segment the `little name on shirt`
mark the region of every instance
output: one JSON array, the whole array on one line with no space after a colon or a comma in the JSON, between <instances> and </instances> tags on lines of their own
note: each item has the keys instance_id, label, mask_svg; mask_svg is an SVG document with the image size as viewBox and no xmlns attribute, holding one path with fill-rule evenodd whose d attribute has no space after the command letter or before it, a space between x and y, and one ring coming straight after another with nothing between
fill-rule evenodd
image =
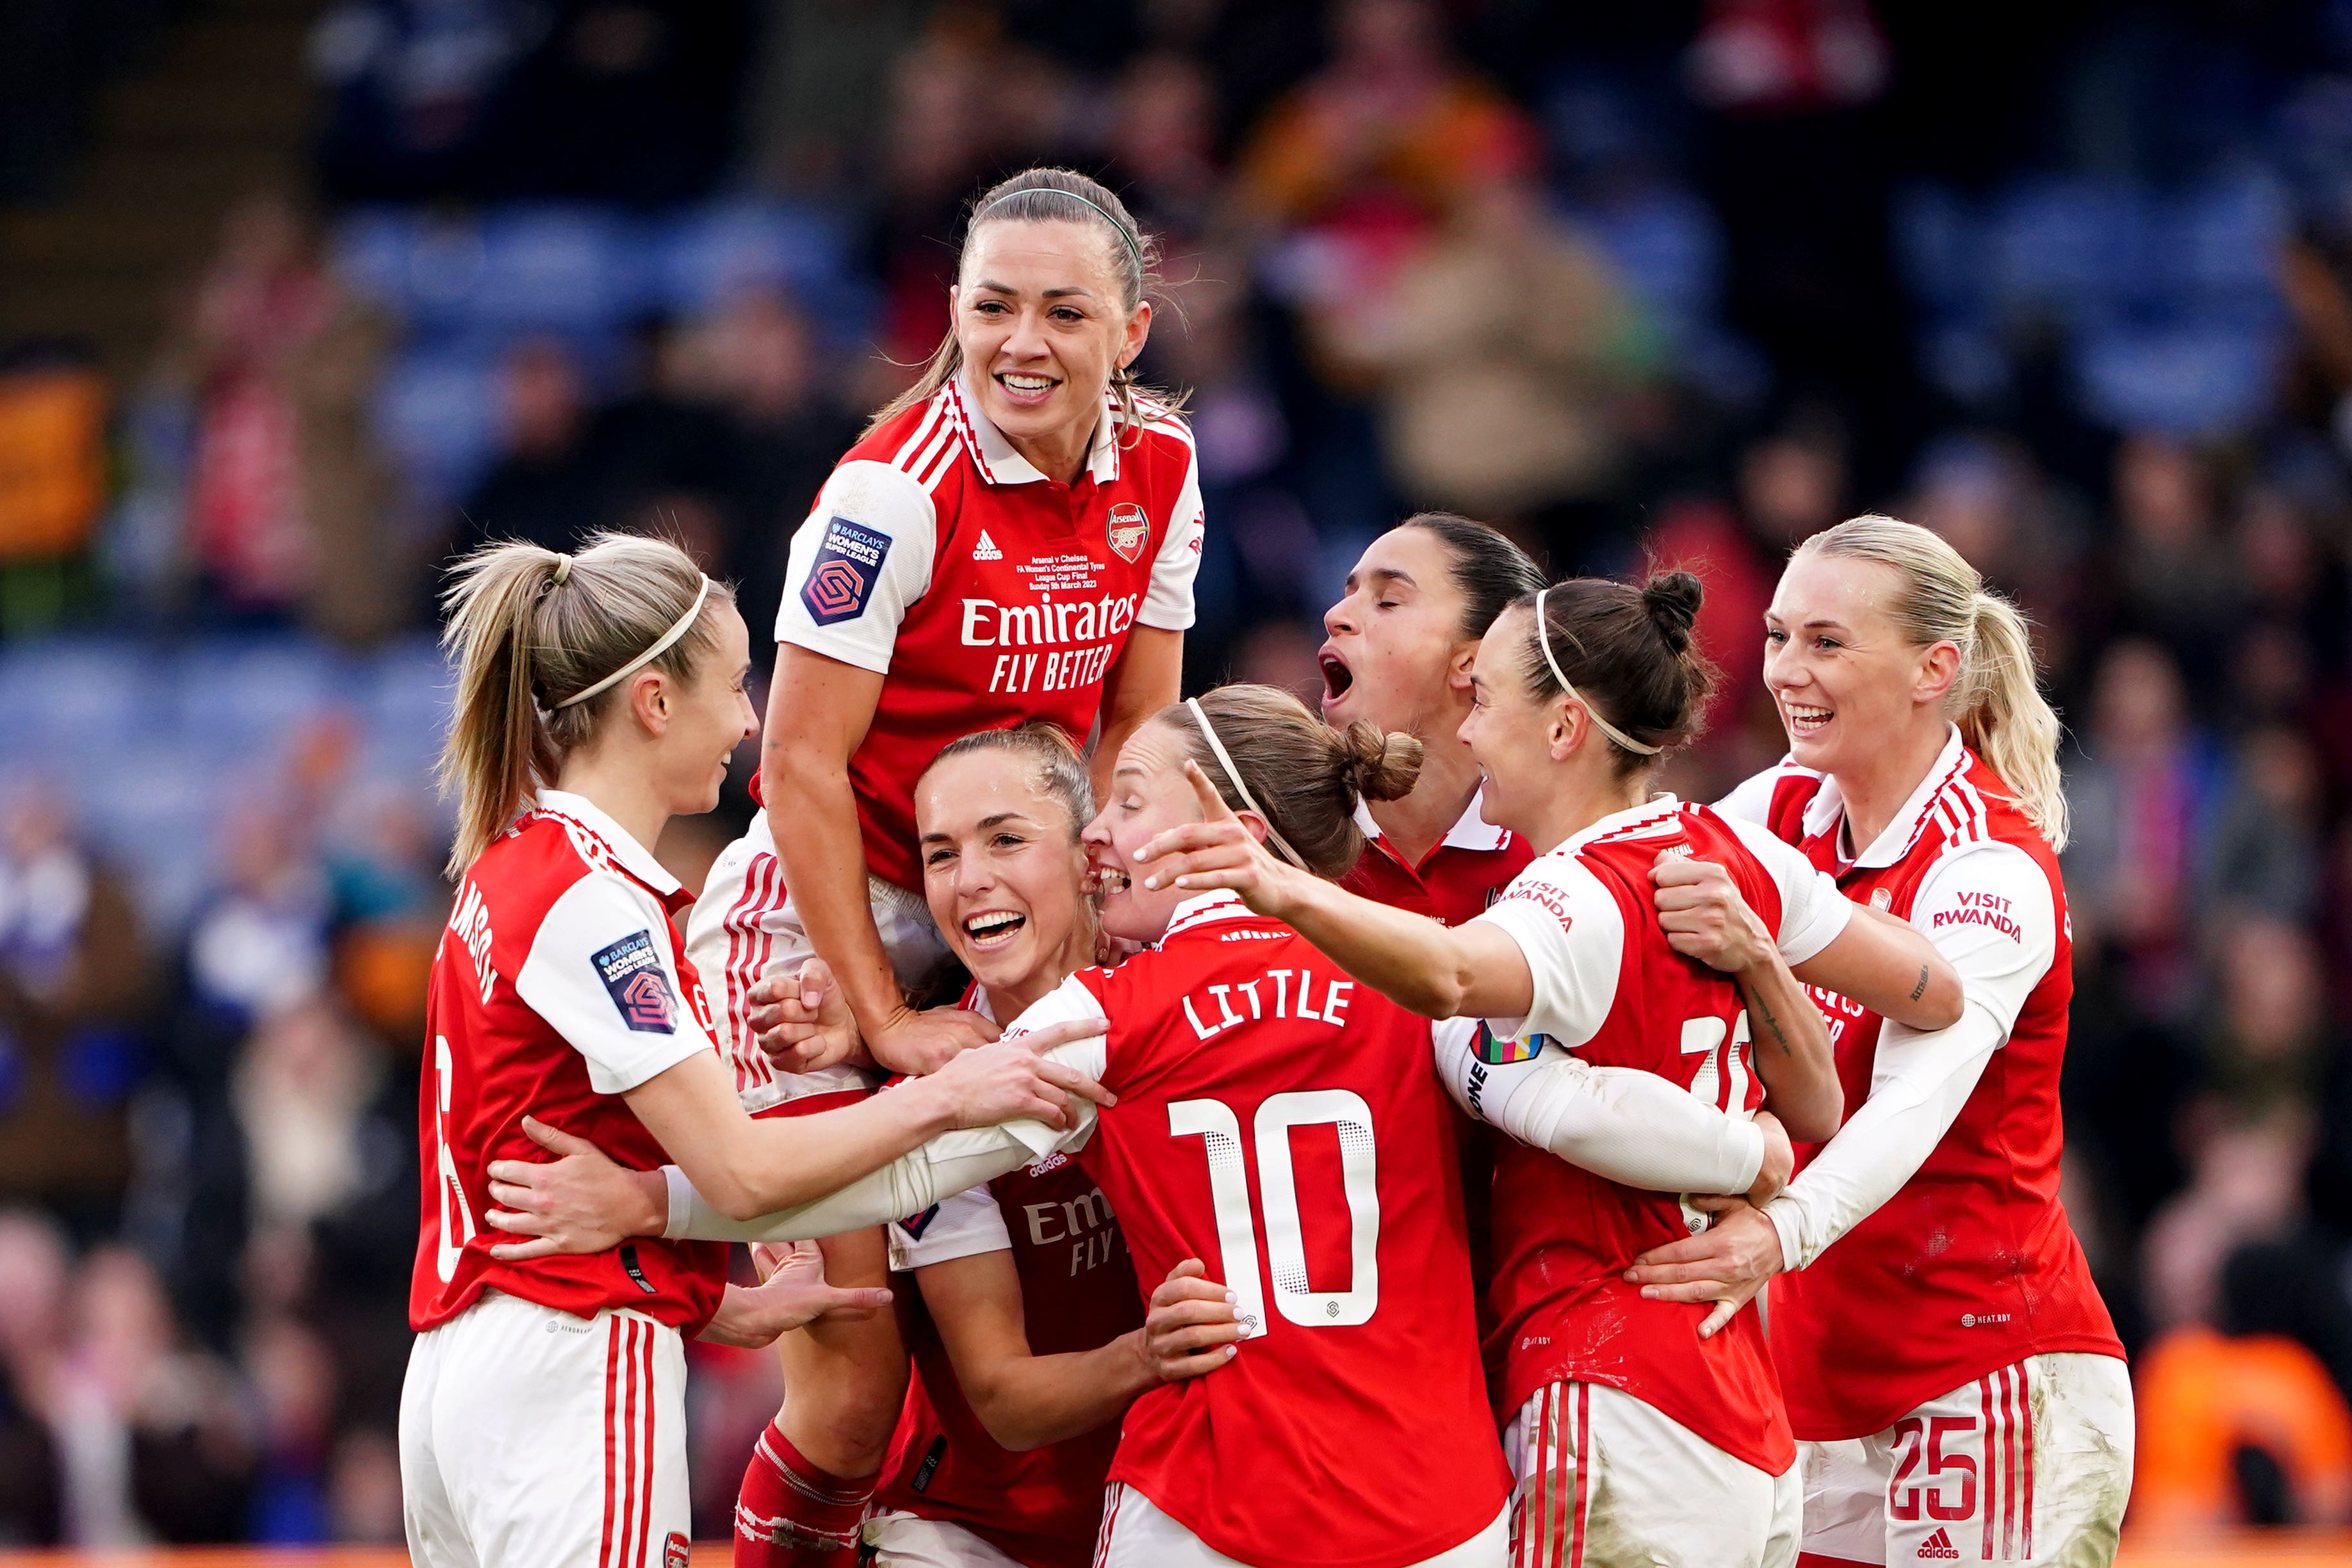
<instances>
[{"instance_id":1,"label":"little name on shirt","mask_svg":"<svg viewBox=\"0 0 2352 1568\"><path fill-rule=\"evenodd\" d=\"M1354 983L1341 978L1325 982L1320 1009L1315 1005L1315 978L1311 970L1281 968L1265 970L1258 979L1207 986L1199 994L1184 996L1181 1006L1198 1038L1205 1039L1238 1025L1261 1018L1292 1018L1342 1026Z\"/></svg>"}]
</instances>

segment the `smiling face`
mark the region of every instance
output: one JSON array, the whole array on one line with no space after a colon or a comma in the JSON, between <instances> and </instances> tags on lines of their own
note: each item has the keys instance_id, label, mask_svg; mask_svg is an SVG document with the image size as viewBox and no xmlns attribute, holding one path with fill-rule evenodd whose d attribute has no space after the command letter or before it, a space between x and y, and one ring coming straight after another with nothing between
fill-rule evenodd
<instances>
[{"instance_id":1,"label":"smiling face","mask_svg":"<svg viewBox=\"0 0 2352 1568\"><path fill-rule=\"evenodd\" d=\"M1092 931L1084 918L1087 858L1067 808L1040 786L1035 761L1012 751L981 750L947 758L924 774L915 803L927 900L935 921L957 958L993 996L1025 996L1049 989L1089 959Z\"/></svg>"},{"instance_id":2,"label":"smiling face","mask_svg":"<svg viewBox=\"0 0 2352 1568\"><path fill-rule=\"evenodd\" d=\"M1807 552L1794 556L1783 574L1766 616L1764 677L1784 722L1794 760L1802 767L1831 773L1853 771L1917 724L1944 725L1941 701L1958 663L1958 647L1948 641L1922 648L1907 645L1887 609L1901 584L1895 569L1883 563Z\"/></svg>"},{"instance_id":3,"label":"smiling face","mask_svg":"<svg viewBox=\"0 0 2352 1568\"><path fill-rule=\"evenodd\" d=\"M957 341L985 416L1011 439L1039 442L1088 434L1100 416L1111 372L1142 351L1151 314L1148 301L1129 310L1108 249L1118 243L1096 224L1000 220L981 225L967 240L959 283L950 290Z\"/></svg>"},{"instance_id":4,"label":"smiling face","mask_svg":"<svg viewBox=\"0 0 2352 1568\"><path fill-rule=\"evenodd\" d=\"M1374 541L1348 576L1341 597L1323 616L1328 638L1318 654L1326 683L1320 709L1326 721L1338 728L1358 720L1433 739L1437 734L1457 691L1468 686L1468 656L1475 644L1461 636L1468 602L1456 582L1447 545L1425 528L1409 526L1393 529Z\"/></svg>"},{"instance_id":5,"label":"smiling face","mask_svg":"<svg viewBox=\"0 0 2352 1568\"><path fill-rule=\"evenodd\" d=\"M1559 784L1554 747L1564 701L1558 696L1545 702L1536 700L1524 675L1525 650L1531 629L1530 610L1515 607L1496 619L1478 646L1472 670L1473 707L1458 731L1482 772L1484 795L1481 813L1487 821L1534 839L1543 818L1542 808Z\"/></svg>"},{"instance_id":6,"label":"smiling face","mask_svg":"<svg viewBox=\"0 0 2352 1568\"><path fill-rule=\"evenodd\" d=\"M1121 749L1106 803L1084 832L1085 845L1103 889L1102 928L1110 934L1131 942L1156 942L1165 932L1178 903L1192 894L1171 887L1146 889L1131 857L1160 831L1202 820L1199 804L1182 768L1188 755L1187 739L1156 720L1139 725Z\"/></svg>"},{"instance_id":7,"label":"smiling face","mask_svg":"<svg viewBox=\"0 0 2352 1568\"><path fill-rule=\"evenodd\" d=\"M659 765L667 808L672 815L698 815L715 808L732 755L740 742L758 732L758 719L746 689L751 668L748 630L733 604L721 602L706 613L713 638L695 662L692 679L683 682L663 671L663 689L670 720L660 739Z\"/></svg>"}]
</instances>

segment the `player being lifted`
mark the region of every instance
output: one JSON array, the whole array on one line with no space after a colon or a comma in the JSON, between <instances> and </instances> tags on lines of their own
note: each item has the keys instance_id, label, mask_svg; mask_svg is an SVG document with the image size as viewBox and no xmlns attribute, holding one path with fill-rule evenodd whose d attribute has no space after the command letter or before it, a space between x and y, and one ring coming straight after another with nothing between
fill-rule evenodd
<instances>
[{"instance_id":1,"label":"player being lifted","mask_svg":"<svg viewBox=\"0 0 2352 1568\"><path fill-rule=\"evenodd\" d=\"M670 1154L730 1211L754 1214L836 1184L843 1171L876 1169L961 1119L1034 1111L1062 1120L1066 1089L1094 1089L1016 1042L966 1054L910 1094L841 1109L784 1129L750 1120L711 1047L702 988L669 923L688 899L647 848L669 816L711 809L730 752L757 725L743 689L750 644L730 595L669 543L608 534L575 556L520 544L492 546L466 561L449 597L459 689L443 771L461 799L451 870L463 876L427 991L429 1053L418 1106L425 1190L409 1311L416 1337L401 1400L400 1458L410 1554L433 1568L611 1568L684 1552L689 1526L683 1419L683 1333L756 1345L836 1307L874 1308L887 1294L828 1289L810 1258L752 1291L729 1285L719 1248L654 1239L590 1257L493 1256L488 1165L534 1154L523 1117L532 1108L635 1162Z\"/></svg>"},{"instance_id":2,"label":"player being lifted","mask_svg":"<svg viewBox=\"0 0 2352 1568\"><path fill-rule=\"evenodd\" d=\"M1834 876L1849 899L1909 919L1960 973L1969 1005L1958 1025L1925 1034L1858 1001L1829 996L1848 1121L1779 1200L1644 1258L1645 1294L1743 1301L1773 1274L1771 1342L1805 1468L1805 1553L1811 1563L1911 1564L1929 1560L2099 1564L2112 1560L2130 1487L2136 1427L2124 1354L2059 1198L2063 1139L2059 1090L2072 983L2071 942L2057 852L2066 837L2055 716L2039 693L2024 622L1947 542L1918 526L1870 515L1806 540L1783 573L1766 620L1765 676L1790 736L1790 758L1727 799L1723 810L1763 824Z\"/></svg>"},{"instance_id":3,"label":"player being lifted","mask_svg":"<svg viewBox=\"0 0 2352 1568\"><path fill-rule=\"evenodd\" d=\"M1864 994L1917 1023L1948 1023L1959 1008L1957 979L1919 937L1894 921L1849 917L1828 879L1769 835L1648 791L1658 757L1688 736L1707 689L1707 672L1688 645L1700 584L1677 572L1639 588L1583 578L1536 594L1496 621L1473 666L1477 704L1461 731L1485 777L1485 812L1543 850L1489 910L1457 929L1376 905L1289 868L1229 819L1174 830L1144 850L1148 885L1235 888L1256 908L1287 921L1360 980L1429 1016L1477 1016L1486 1071L1562 1049L1596 1063L1647 1069L1739 1116L1767 1103L1804 1137L1833 1128L1840 1100L1825 1030L1791 973ZM1622 1276L1637 1254L1705 1223L1701 1204L1616 1183L1518 1142L1503 1147L1496 1176L1495 1305L1504 1379L1505 1442L1517 1482L1513 1546L1519 1563L1582 1563L1589 1542L1608 1542L1609 1559L1686 1565L1788 1564L1796 1555L1800 1501L1793 1446L1759 1325L1646 1300ZM1703 904L1696 896L1710 874L1734 883L1744 904Z\"/></svg>"},{"instance_id":4,"label":"player being lifted","mask_svg":"<svg viewBox=\"0 0 2352 1568\"><path fill-rule=\"evenodd\" d=\"M872 1076L853 1061L804 1060L782 1069L759 1049L752 1017L761 977L820 953L844 993L873 1062L923 1072L997 1029L967 1009L912 1010L904 989L931 972L947 952L926 908L915 845L911 784L945 742L970 731L1044 718L1081 738L1100 728L1099 772L1141 718L1175 699L1200 545L1201 501L1190 431L1129 374L1150 328L1155 248L1114 195L1069 171L1034 168L991 187L974 205L950 296L952 328L915 386L882 411L831 476L792 546L761 775L765 810L716 864L688 926L688 950L719 1002L719 1034L746 1109L790 1115L867 1093ZM750 1461L738 1512L739 1563L846 1564L902 1402L908 1363L887 1313L783 1338L784 1405ZM880 1286L887 1273L880 1231L828 1241L825 1269L835 1284Z\"/></svg>"},{"instance_id":5,"label":"player being lifted","mask_svg":"<svg viewBox=\"0 0 2352 1568\"><path fill-rule=\"evenodd\" d=\"M1562 1156L1653 1189L1706 1192L1776 1190L1788 1161L1784 1135L1720 1110L1648 1071L1591 1068L1563 1057L1491 1066L1476 1060L1468 1021L1431 1026L1338 980L1311 948L1225 897L1140 888L1121 875L1103 917L1114 933L1163 943L1114 971L1079 974L1024 1016L1023 1026L1063 1013L1113 1019L1110 1047L1087 1058L1137 1085L1139 1098L1078 1156L1116 1202L1148 1276L1178 1260L1150 1314L1158 1377L1185 1369L1169 1354L1189 1351L1218 1372L1208 1393L1147 1392L1128 1418L1106 1530L1111 1562L1396 1564L1415 1561L1500 1562L1501 1519L1479 1530L1503 1499L1498 1454L1476 1384L1449 1132L1425 1067L1433 1042L1454 1099ZM1359 850L1350 780L1386 794L1409 784L1412 742L1362 726L1335 737L1286 693L1232 687L1171 710L1140 731L1120 755L1113 800L1087 834L1097 858L1117 873L1163 826L1201 819L1205 763L1222 784L1206 796L1324 875L1343 868ZM936 1143L844 1194L740 1227L708 1220L685 1189L672 1234L796 1236L851 1224L1032 1161L1046 1136L1004 1129ZM591 1248L661 1222L663 1184L575 1222L578 1158L512 1171L521 1213L507 1222ZM1257 1128L1257 1195L1231 1163L1226 1118ZM1454 1462L1440 1471L1409 1458L1442 1440ZM1496 1462L1492 1494L1461 1484ZM1064 907L1044 898L1023 903L1031 920ZM993 1563L995 1558L941 1552L940 1561Z\"/></svg>"}]
</instances>

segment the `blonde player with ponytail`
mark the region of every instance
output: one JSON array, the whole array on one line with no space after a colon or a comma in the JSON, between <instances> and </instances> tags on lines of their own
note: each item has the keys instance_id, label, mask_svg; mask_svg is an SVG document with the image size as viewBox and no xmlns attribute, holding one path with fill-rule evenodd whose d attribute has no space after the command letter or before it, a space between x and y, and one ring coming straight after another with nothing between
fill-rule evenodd
<instances>
[{"instance_id":1,"label":"blonde player with ponytail","mask_svg":"<svg viewBox=\"0 0 2352 1568\"><path fill-rule=\"evenodd\" d=\"M1958 971L1969 1004L1958 1024L1931 1033L1906 1028L1826 991L1814 995L1831 1022L1848 1119L1785 1191L1759 1210L1738 1207L1703 1235L1647 1252L1629 1276L1661 1299L1743 1303L1772 1275L1769 1339L1805 1471L1803 1560L1815 1567L1950 1561L2103 1565L2112 1560L2130 1486L2135 1420L2123 1352L2058 1196L2063 1133L2058 1095L2071 991L2071 935L2057 856L2066 838L2057 718L2038 689L2026 623L1948 544L1927 530L1885 516L1862 516L1814 535L1795 550L1766 616L1764 674L1790 742L1790 756L1723 803L1800 847L1855 901L1911 921Z\"/></svg>"},{"instance_id":2,"label":"blonde player with ponytail","mask_svg":"<svg viewBox=\"0 0 2352 1568\"><path fill-rule=\"evenodd\" d=\"M653 1239L565 1257L541 1240L509 1241L507 1185L542 1151L598 1144L639 1167L674 1158L720 1206L745 1217L821 1194L894 1163L940 1131L1033 1113L1066 1124L1072 1096L1100 1095L1099 1088L1037 1055L1035 1039L986 1046L890 1095L790 1122L752 1121L713 1047L708 1005L671 922L693 901L649 850L669 816L711 810L731 752L758 728L745 690L750 643L732 595L671 543L605 534L575 556L517 543L490 546L464 561L447 599L459 683L442 776L458 798L455 908L432 968L419 1127L425 1189L409 1312L415 1339L404 1388L399 1435L410 1557L425 1568L594 1568L685 1561L690 1526L685 1460L683 1336L761 1346L829 1312L886 1305L887 1290L829 1289L811 1248L757 1289L728 1284L723 1247Z\"/></svg>"}]
</instances>

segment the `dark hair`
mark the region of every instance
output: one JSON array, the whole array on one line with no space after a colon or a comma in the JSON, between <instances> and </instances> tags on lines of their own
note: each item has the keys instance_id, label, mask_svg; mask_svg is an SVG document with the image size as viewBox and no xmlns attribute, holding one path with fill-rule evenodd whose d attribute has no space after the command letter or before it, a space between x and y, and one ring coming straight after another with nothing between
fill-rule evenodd
<instances>
[{"instance_id":1,"label":"dark hair","mask_svg":"<svg viewBox=\"0 0 2352 1568\"><path fill-rule=\"evenodd\" d=\"M982 752L1006 752L1023 759L1035 769L1034 785L1044 794L1062 804L1071 815L1074 843L1096 813L1087 765L1080 750L1065 730L1047 720L1031 720L1016 726L979 731L966 734L942 747L920 775L954 758Z\"/></svg>"},{"instance_id":2,"label":"dark hair","mask_svg":"<svg viewBox=\"0 0 2352 1568\"><path fill-rule=\"evenodd\" d=\"M1636 741L1672 751L1696 738L1717 672L1692 644L1693 628L1705 592L1699 578L1685 571L1674 570L1651 577L1641 588L1602 578L1574 578L1551 585L1545 595L1546 626L1552 658L1582 698L1607 721ZM1540 702L1561 694L1531 616L1527 632L1522 667L1528 690ZM1620 776L1630 776L1656 760L1612 742ZM1532 593L1510 607L1534 609Z\"/></svg>"},{"instance_id":3,"label":"dark hair","mask_svg":"<svg viewBox=\"0 0 2352 1568\"><path fill-rule=\"evenodd\" d=\"M1002 222L1075 222L1093 227L1101 235L1123 306L1130 314L1159 288L1160 253L1156 238L1143 230L1120 199L1105 185L1074 170L1033 166L990 187L973 200L957 258L957 278L973 237L984 224ZM953 321L917 382L877 412L866 427L867 434L905 410L928 400L958 374L963 362ZM1149 420L1181 413L1184 396L1140 384L1129 366L1113 366L1109 388L1119 407L1121 425L1133 433Z\"/></svg>"},{"instance_id":4,"label":"dark hair","mask_svg":"<svg viewBox=\"0 0 2352 1568\"><path fill-rule=\"evenodd\" d=\"M1366 843L1353 817L1359 799L1399 799L1410 793L1420 771L1423 751L1420 740L1360 721L1337 731L1309 711L1297 695L1270 686L1237 682L1204 693L1197 700L1261 813L1315 875L1332 880L1348 873ZM1248 809L1187 703L1161 709L1154 720L1171 728L1232 810Z\"/></svg>"},{"instance_id":5,"label":"dark hair","mask_svg":"<svg viewBox=\"0 0 2352 1568\"><path fill-rule=\"evenodd\" d=\"M1460 634L1466 640L1478 640L1514 602L1545 586L1548 580L1541 570L1517 545L1493 526L1447 511L1429 510L1415 513L1397 526L1421 529L1433 534L1448 549L1450 577L1466 599Z\"/></svg>"}]
</instances>

